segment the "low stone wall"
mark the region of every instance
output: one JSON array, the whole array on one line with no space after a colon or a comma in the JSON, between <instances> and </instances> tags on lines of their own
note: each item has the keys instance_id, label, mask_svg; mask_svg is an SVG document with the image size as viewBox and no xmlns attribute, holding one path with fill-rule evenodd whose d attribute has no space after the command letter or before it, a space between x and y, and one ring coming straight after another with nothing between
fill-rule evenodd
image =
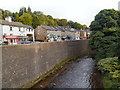
<instances>
[{"instance_id":1,"label":"low stone wall","mask_svg":"<svg viewBox=\"0 0 120 90\"><path fill-rule=\"evenodd\" d=\"M44 43L27 45L23 45L7 46L2 46L2 87L5 88L14 88L29 87L35 83L36 81L40 80L40 76L41 76L53 68L58 64L64 60L65 60L72 57L80 54L88 50L88 40L80 40L78 41L66 41L56 42Z\"/></svg>"}]
</instances>

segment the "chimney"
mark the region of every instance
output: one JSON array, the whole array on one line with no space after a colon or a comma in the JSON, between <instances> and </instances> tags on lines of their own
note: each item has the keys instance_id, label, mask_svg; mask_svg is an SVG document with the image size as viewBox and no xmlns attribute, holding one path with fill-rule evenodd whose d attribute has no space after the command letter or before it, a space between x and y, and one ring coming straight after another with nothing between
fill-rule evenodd
<instances>
[{"instance_id":1,"label":"chimney","mask_svg":"<svg viewBox=\"0 0 120 90\"><path fill-rule=\"evenodd\" d=\"M6 21L11 22L12 22L12 18L9 16L5 18Z\"/></svg>"}]
</instances>

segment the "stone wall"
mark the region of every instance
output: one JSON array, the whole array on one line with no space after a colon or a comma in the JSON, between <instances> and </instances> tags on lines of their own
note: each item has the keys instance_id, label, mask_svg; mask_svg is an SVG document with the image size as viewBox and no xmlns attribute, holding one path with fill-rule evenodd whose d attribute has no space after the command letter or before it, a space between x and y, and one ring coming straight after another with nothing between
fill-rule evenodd
<instances>
[{"instance_id":1,"label":"stone wall","mask_svg":"<svg viewBox=\"0 0 120 90\"><path fill-rule=\"evenodd\" d=\"M79 55L80 54L88 50L88 40L80 40L78 41L66 41L56 42L44 43L27 45L23 45L7 46L2 46L2 84L3 88L16 88L27 87L31 85L42 75L47 72L62 61L73 56Z\"/></svg>"}]
</instances>

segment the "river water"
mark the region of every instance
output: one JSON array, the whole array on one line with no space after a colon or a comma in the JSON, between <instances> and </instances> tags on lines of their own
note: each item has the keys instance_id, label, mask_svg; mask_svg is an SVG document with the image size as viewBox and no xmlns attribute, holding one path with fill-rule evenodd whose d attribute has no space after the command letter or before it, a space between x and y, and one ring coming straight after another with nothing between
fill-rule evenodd
<instances>
[{"instance_id":1,"label":"river water","mask_svg":"<svg viewBox=\"0 0 120 90\"><path fill-rule=\"evenodd\" d=\"M103 88L102 77L101 73L97 70L95 63L95 61L91 58L88 56L83 56L85 57L81 57L76 60L65 70L52 81L47 87L50 88Z\"/></svg>"}]
</instances>

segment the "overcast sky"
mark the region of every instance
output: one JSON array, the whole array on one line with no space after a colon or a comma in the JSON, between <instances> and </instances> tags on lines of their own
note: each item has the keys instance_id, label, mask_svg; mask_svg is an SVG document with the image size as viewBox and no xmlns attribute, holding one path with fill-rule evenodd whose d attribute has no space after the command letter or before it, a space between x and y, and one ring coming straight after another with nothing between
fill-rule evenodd
<instances>
[{"instance_id":1,"label":"overcast sky","mask_svg":"<svg viewBox=\"0 0 120 90\"><path fill-rule=\"evenodd\" d=\"M118 1L120 1L120 0L0 0L0 8L6 10L11 10L9 11L14 12L19 11L20 8L24 6L25 7L26 7L30 6L33 12L34 11L41 11L45 14L47 15L51 15L55 18L66 19L78 22L82 24L87 24L85 25L89 26L91 22L92 21L94 20L94 16L98 13L101 11L99 10L106 9L113 9L118 10Z\"/></svg>"}]
</instances>

